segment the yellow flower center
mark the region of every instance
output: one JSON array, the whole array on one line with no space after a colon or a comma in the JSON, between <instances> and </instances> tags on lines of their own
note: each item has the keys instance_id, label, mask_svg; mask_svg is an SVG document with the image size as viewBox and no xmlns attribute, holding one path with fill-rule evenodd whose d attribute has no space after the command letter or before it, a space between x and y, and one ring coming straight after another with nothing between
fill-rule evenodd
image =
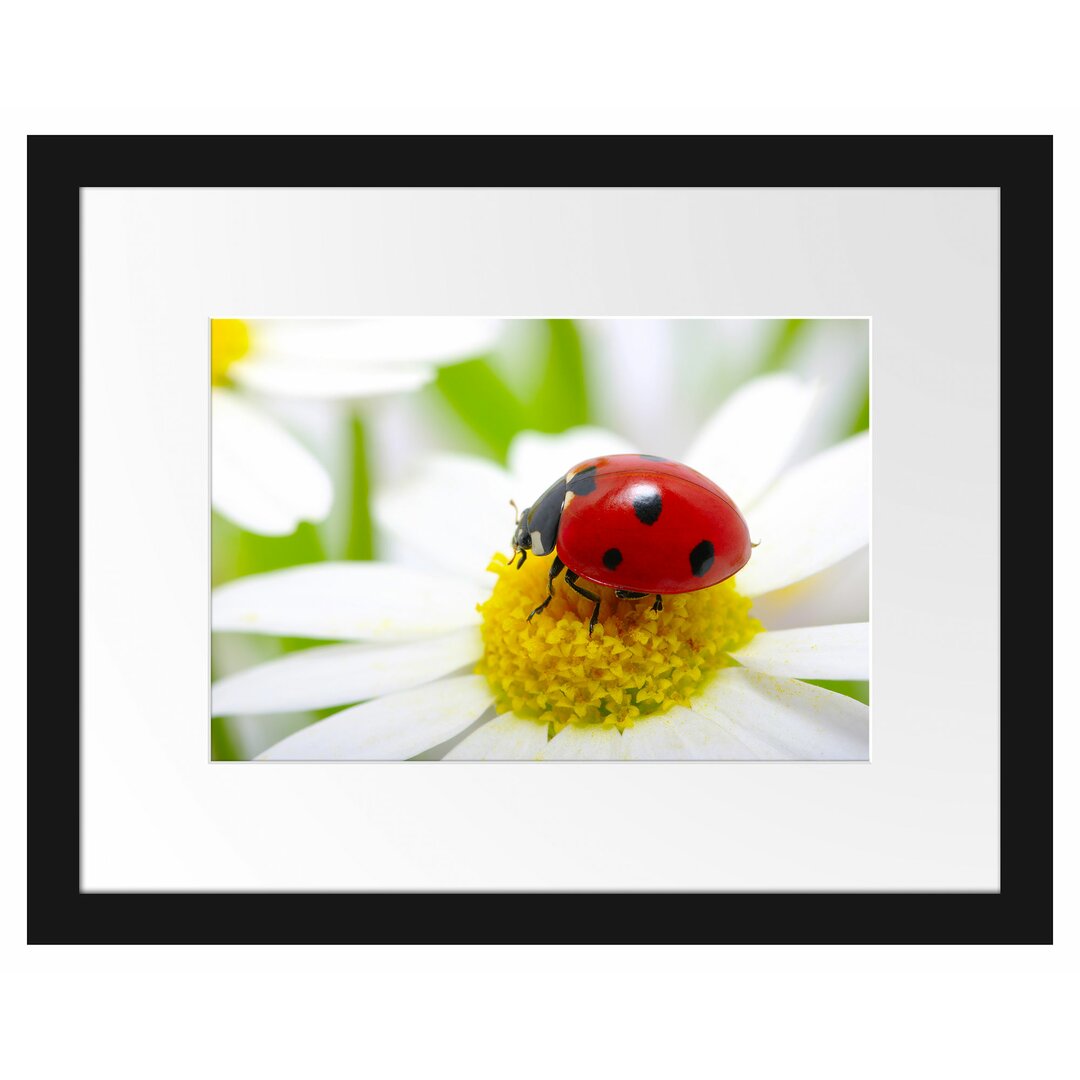
<instances>
[{"instance_id":1,"label":"yellow flower center","mask_svg":"<svg viewBox=\"0 0 1080 1080\"><path fill-rule=\"evenodd\" d=\"M229 319L211 319L211 375L212 385L219 386L228 384L227 372L233 363L247 355L251 347L251 335L247 325L243 320Z\"/></svg>"},{"instance_id":2,"label":"yellow flower center","mask_svg":"<svg viewBox=\"0 0 1080 1080\"><path fill-rule=\"evenodd\" d=\"M663 597L663 611L653 612L650 598L617 601L612 590L583 580L584 587L601 595L600 618L591 636L588 629L594 603L570 589L560 577L548 608L529 622L529 613L547 596L547 575L554 556L528 557L520 572L497 554L487 568L498 575L491 597L477 608L482 616L483 657L476 670L486 676L494 692L497 709L548 724L550 737L569 724L600 724L621 729L649 715L662 713L677 704L686 704L714 671L734 663L727 654L747 643L763 626L748 613L752 602L735 591L734 578L700 591Z\"/></svg>"}]
</instances>

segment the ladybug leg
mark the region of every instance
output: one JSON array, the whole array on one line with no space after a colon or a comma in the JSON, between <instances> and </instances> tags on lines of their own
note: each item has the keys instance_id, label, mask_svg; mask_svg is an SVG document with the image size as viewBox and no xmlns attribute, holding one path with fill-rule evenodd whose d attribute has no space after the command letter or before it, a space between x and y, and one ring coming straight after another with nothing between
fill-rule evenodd
<instances>
[{"instance_id":1,"label":"ladybug leg","mask_svg":"<svg viewBox=\"0 0 1080 1080\"><path fill-rule=\"evenodd\" d=\"M649 595L648 593L631 591L620 589L616 589L615 594L618 599L638 599ZM652 606L653 611L658 612L663 610L662 594L655 594L655 600Z\"/></svg>"},{"instance_id":2,"label":"ladybug leg","mask_svg":"<svg viewBox=\"0 0 1080 1080\"><path fill-rule=\"evenodd\" d=\"M595 602L594 610L593 610L589 625L589 633L591 634L598 619L601 603L601 598L596 594L582 587L578 583L578 575L569 569L566 572L566 583L575 591L581 595Z\"/></svg>"},{"instance_id":3,"label":"ladybug leg","mask_svg":"<svg viewBox=\"0 0 1080 1080\"><path fill-rule=\"evenodd\" d=\"M540 614L548 605L553 597L553 588L555 580L564 568L564 565L556 554L550 568L548 578L548 596L538 607L533 610L527 618L527 621L531 621L534 616Z\"/></svg>"}]
</instances>

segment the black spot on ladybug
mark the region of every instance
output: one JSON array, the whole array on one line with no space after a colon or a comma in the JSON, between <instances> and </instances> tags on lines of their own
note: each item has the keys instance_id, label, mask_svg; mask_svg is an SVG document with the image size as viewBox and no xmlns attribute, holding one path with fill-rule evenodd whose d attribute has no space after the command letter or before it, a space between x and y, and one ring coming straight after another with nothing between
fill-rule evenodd
<instances>
[{"instance_id":1,"label":"black spot on ladybug","mask_svg":"<svg viewBox=\"0 0 1080 1080\"><path fill-rule=\"evenodd\" d=\"M622 561L623 557L618 548L610 548L603 554L602 559L605 566L610 570L614 570L619 566Z\"/></svg>"},{"instance_id":2,"label":"black spot on ladybug","mask_svg":"<svg viewBox=\"0 0 1080 1080\"><path fill-rule=\"evenodd\" d=\"M662 497L660 491L656 487L642 486L635 489L632 496L632 504L636 516L644 525L652 525L659 519L662 509Z\"/></svg>"},{"instance_id":3,"label":"black spot on ladybug","mask_svg":"<svg viewBox=\"0 0 1080 1080\"><path fill-rule=\"evenodd\" d=\"M665 458L660 456L648 454L640 454L639 456L644 459L653 461L662 462L669 462L670 459Z\"/></svg>"},{"instance_id":4,"label":"black spot on ladybug","mask_svg":"<svg viewBox=\"0 0 1080 1080\"><path fill-rule=\"evenodd\" d=\"M695 577L701 577L705 575L714 563L714 545L709 540L703 540L690 552L689 559L692 572Z\"/></svg>"},{"instance_id":5,"label":"black spot on ladybug","mask_svg":"<svg viewBox=\"0 0 1080 1080\"><path fill-rule=\"evenodd\" d=\"M596 467L594 464L584 469L573 477L567 484L567 488L576 495L585 495L594 491L596 487L596 481L595 477Z\"/></svg>"}]
</instances>

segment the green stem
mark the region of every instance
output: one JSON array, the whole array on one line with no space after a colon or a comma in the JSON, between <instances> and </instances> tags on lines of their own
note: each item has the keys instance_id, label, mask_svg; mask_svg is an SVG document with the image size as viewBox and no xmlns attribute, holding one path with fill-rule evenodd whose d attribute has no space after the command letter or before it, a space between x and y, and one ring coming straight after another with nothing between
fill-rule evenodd
<instances>
[{"instance_id":1,"label":"green stem","mask_svg":"<svg viewBox=\"0 0 1080 1080\"><path fill-rule=\"evenodd\" d=\"M351 471L350 518L345 557L350 560L371 560L374 556L373 533L370 506L370 483L368 455L364 427L360 417L354 416L351 422Z\"/></svg>"}]
</instances>

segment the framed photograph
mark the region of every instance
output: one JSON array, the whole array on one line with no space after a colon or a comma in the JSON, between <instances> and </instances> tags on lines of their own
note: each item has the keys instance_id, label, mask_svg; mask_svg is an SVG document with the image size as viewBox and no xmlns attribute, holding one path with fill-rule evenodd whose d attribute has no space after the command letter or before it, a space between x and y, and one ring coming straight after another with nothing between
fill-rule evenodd
<instances>
[{"instance_id":1,"label":"framed photograph","mask_svg":"<svg viewBox=\"0 0 1080 1080\"><path fill-rule=\"evenodd\" d=\"M1034 422L1033 383L1020 373L1050 347L1050 139L963 136L926 138L30 138L30 322L79 354L76 518L79 688L58 728L31 727L30 939L34 941L277 941L288 902L290 941L370 940L356 914L440 908L452 917L430 940L491 940L486 914L509 894L529 905L600 902L612 913L593 940L1037 942L1050 940L1050 718L1001 658L1017 596L1015 479L1049 439ZM690 905L705 918L663 932L635 917L647 905ZM226 149L243 165L222 185L197 165ZM534 941L564 937L542 922ZM216 917L242 901L243 921ZM31 364L47 345L31 335Z\"/></svg>"}]
</instances>

